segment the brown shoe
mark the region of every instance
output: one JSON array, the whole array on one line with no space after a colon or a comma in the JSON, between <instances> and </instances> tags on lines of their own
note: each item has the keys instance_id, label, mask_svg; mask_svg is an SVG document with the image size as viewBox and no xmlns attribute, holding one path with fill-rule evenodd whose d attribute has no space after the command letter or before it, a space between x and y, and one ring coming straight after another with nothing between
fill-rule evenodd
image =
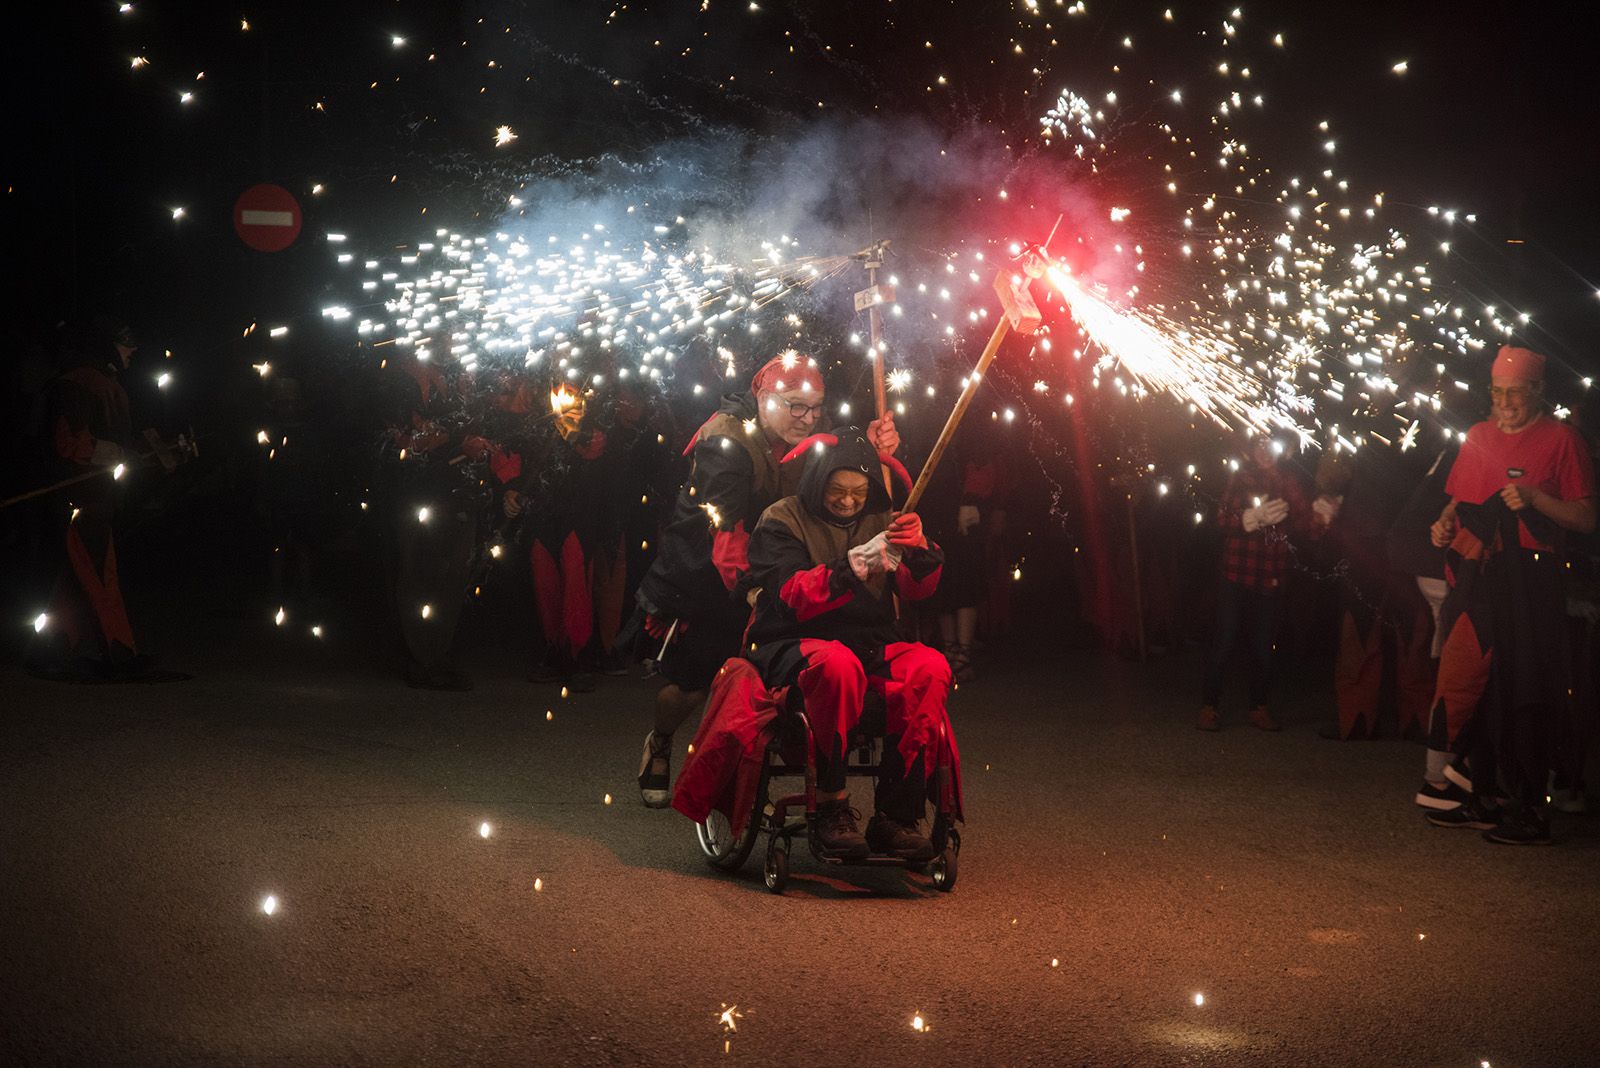
<instances>
[{"instance_id":1,"label":"brown shoe","mask_svg":"<svg viewBox=\"0 0 1600 1068\"><path fill-rule=\"evenodd\" d=\"M1220 721L1217 706L1208 704L1202 707L1196 725L1198 729L1213 732L1220 730Z\"/></svg>"},{"instance_id":2,"label":"brown shoe","mask_svg":"<svg viewBox=\"0 0 1600 1068\"><path fill-rule=\"evenodd\" d=\"M1281 726L1270 714L1265 705L1258 705L1252 709L1249 715L1249 722L1258 729L1270 732L1276 732L1281 730Z\"/></svg>"},{"instance_id":3,"label":"brown shoe","mask_svg":"<svg viewBox=\"0 0 1600 1068\"><path fill-rule=\"evenodd\" d=\"M816 840L826 855L848 860L864 859L870 852L870 848L858 825L859 813L850 807L848 799L817 802L814 828Z\"/></svg>"}]
</instances>

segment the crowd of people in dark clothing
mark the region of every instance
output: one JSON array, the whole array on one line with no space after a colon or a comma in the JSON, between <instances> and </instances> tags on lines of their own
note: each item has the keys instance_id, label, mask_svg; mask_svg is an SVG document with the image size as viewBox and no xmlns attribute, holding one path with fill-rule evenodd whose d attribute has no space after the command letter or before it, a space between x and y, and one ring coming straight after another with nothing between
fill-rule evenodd
<instances>
[{"instance_id":1,"label":"crowd of people in dark clothing","mask_svg":"<svg viewBox=\"0 0 1600 1068\"><path fill-rule=\"evenodd\" d=\"M639 762L641 800L653 808L674 803L672 765L679 729L717 697L725 666L741 657L755 668L738 685L802 693L841 712L827 733L839 745L866 688L887 687L901 703L890 734L903 743L864 837L843 800L838 752L817 751L825 842L846 854L879 847L912 855L928 848L916 829L931 767L955 752L934 747L949 687L979 677L980 617L994 634L1008 626L1007 523L1017 470L981 419L957 441L917 514L896 513L899 435L892 410L860 427L832 427L822 369L801 352L774 357L705 419L643 378L615 372L580 380L539 371L447 372L410 352L391 351L368 384L380 423L356 502L381 528L381 559L406 683L422 689L471 689L452 652L463 611L508 557L523 558L540 640L528 640L527 680L582 692L643 662L662 679ZM1237 647L1248 664L1247 722L1264 732L1281 729L1272 701L1272 672L1310 577L1337 590L1331 740L1359 740L1391 732L1425 746L1424 778L1414 800L1434 825L1482 829L1493 842L1548 842L1548 806L1580 812L1595 709L1595 515L1592 452L1573 420L1557 419L1543 402L1544 358L1508 346L1492 368L1492 416L1441 449L1399 439L1296 456L1291 440L1242 437L1234 472L1214 509L1219 572L1209 630L1186 632L1174 608L1195 586L1154 527L1097 578L1078 574L1077 609L1106 644L1139 658L1199 638L1206 646L1198 727L1223 730L1229 665ZM118 585L116 519L122 480L104 474L119 465L175 465L194 447L170 426L145 428L123 382L138 341L124 324L105 322L70 335L58 373L37 391L36 480L56 488L39 499L57 582L26 659L35 673L65 681L168 678L140 650ZM267 379L257 499L272 541L271 585L280 604L308 599L331 472L305 444L321 433L295 376ZM700 785L677 806L696 810L716 788Z\"/></svg>"}]
</instances>

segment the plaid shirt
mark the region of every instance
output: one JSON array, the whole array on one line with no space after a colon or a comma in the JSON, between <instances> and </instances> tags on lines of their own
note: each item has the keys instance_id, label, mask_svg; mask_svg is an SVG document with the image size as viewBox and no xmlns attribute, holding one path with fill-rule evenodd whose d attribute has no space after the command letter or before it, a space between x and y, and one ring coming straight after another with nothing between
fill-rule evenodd
<instances>
[{"instance_id":1,"label":"plaid shirt","mask_svg":"<svg viewBox=\"0 0 1600 1068\"><path fill-rule=\"evenodd\" d=\"M1290 564L1289 534L1308 534L1312 527L1312 514L1305 492L1293 474L1279 466L1264 471L1252 463L1244 466L1232 476L1219 508L1218 517L1223 533L1222 574L1225 579L1252 590L1275 591L1281 586ZM1272 498L1283 499L1289 506L1288 518L1274 527L1261 527L1252 533L1244 530L1242 518L1245 511Z\"/></svg>"}]
</instances>

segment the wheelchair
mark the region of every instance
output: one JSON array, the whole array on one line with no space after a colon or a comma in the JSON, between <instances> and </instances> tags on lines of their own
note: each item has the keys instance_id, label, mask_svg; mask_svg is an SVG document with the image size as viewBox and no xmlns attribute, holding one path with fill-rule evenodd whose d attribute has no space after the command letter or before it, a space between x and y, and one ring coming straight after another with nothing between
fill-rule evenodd
<instances>
[{"instance_id":1,"label":"wheelchair","mask_svg":"<svg viewBox=\"0 0 1600 1068\"><path fill-rule=\"evenodd\" d=\"M816 769L813 757L812 730L795 687L765 752L751 812L740 835L735 838L730 821L715 809L696 828L697 841L711 867L732 873L743 867L761 834L767 837L763 874L765 886L774 894L782 894L789 880L791 847L795 836L803 834L814 858L824 866L900 867L930 876L934 887L950 893L956 885L961 838L954 824L952 772L946 759L929 775L935 805L930 838L935 854L932 860L913 860L877 853L862 859L845 859L830 855L819 844L816 832ZM846 778L876 778L881 774L886 715L883 695L869 690L865 696L862 716L846 740ZM802 778L803 790L770 797L774 780Z\"/></svg>"}]
</instances>

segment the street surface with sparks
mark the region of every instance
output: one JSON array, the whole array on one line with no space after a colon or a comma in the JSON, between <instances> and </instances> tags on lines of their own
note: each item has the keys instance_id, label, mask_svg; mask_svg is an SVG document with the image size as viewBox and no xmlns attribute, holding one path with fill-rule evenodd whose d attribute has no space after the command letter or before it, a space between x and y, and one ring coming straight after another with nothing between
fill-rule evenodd
<instances>
[{"instance_id":1,"label":"street surface with sparks","mask_svg":"<svg viewBox=\"0 0 1600 1068\"><path fill-rule=\"evenodd\" d=\"M900 870L828 876L800 855L786 896L768 894L753 860L737 879L707 868L681 815L641 808L631 779L653 687L628 679L564 701L480 660L475 694L418 694L360 659L293 663L269 644L247 662L227 657L242 621L177 624L201 677L179 688L124 687L112 712L96 687L56 688L8 670L0 802L1 896L0 1059L134 1064L479 1062L566 1063L1075 1063L1579 1065L1600 1038L1588 974L1600 940L1591 922L1596 832L1577 818L1558 824L1559 848L1515 851L1425 825L1409 801L1419 763L1417 748L1396 742L1332 744L1313 731L1332 711L1319 673L1288 680L1282 735L1266 736L1234 720L1220 736L1198 736L1190 724L1192 656L1150 672L1085 653L1000 659L951 703L966 766L969 815L959 886L948 896ZM1447 976L1455 1014L1447 1027L1424 1011ZM1504 1011L1504 976L1519 974L1516 1012Z\"/></svg>"}]
</instances>

